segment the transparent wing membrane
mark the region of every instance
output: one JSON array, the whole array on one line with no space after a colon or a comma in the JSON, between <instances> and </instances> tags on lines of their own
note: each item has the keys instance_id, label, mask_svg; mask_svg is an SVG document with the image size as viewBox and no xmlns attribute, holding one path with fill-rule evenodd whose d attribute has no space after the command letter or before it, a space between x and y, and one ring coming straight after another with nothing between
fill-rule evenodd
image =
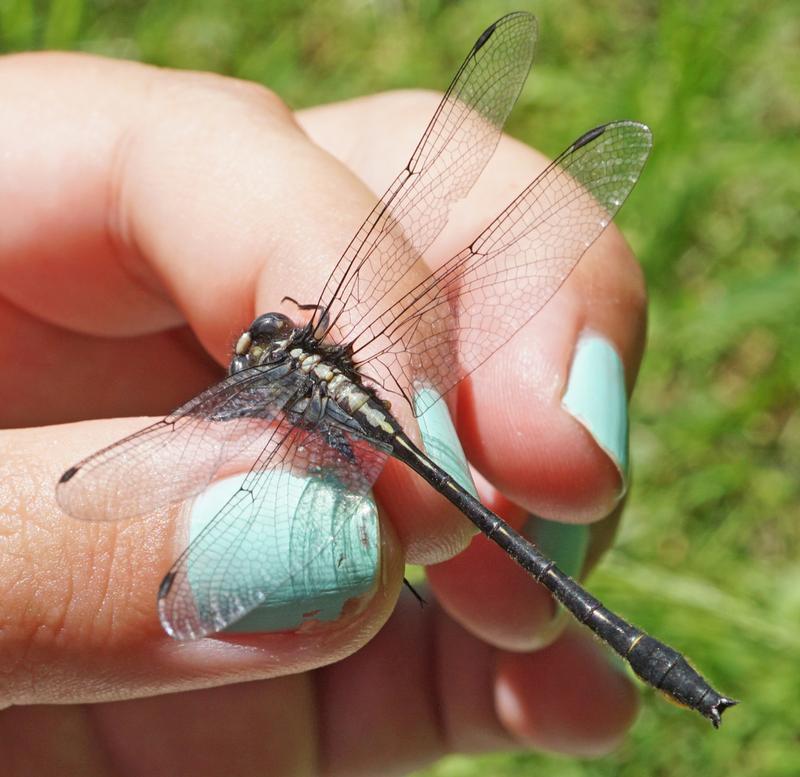
<instances>
[{"instance_id":1,"label":"transparent wing membrane","mask_svg":"<svg viewBox=\"0 0 800 777\"><path fill-rule=\"evenodd\" d=\"M350 341L352 329L366 317L374 317L388 304L387 295L395 295L401 282L446 225L452 204L467 195L494 152L501 135L503 126L527 77L533 59L537 29L535 17L525 13L515 13L502 18L484 32L468 55L452 82L405 169L401 172L356 234L331 274L320 296L320 305L342 341ZM317 314L314 320L319 323L323 315Z\"/></svg>"},{"instance_id":2,"label":"transparent wing membrane","mask_svg":"<svg viewBox=\"0 0 800 777\"><path fill-rule=\"evenodd\" d=\"M388 308L375 322L367 322L356 330L351 342L355 358L374 382L408 398L413 387L433 386L441 396L496 352L555 294L590 245L599 237L633 188L651 148L651 134L646 125L625 121L597 127L574 142L539 176L466 248ZM428 394L414 403L417 414L425 412L437 394Z\"/></svg>"},{"instance_id":3,"label":"transparent wing membrane","mask_svg":"<svg viewBox=\"0 0 800 777\"><path fill-rule=\"evenodd\" d=\"M324 553L362 507L369 490L383 466L387 455L364 441L340 431L347 439L347 454L328 445L324 421L312 430L304 430L285 421L273 425L269 440L236 491L193 540L164 579L159 594L159 615L166 632L178 639L195 639L220 630L241 619L276 591L303 577L319 555ZM287 547L285 537L291 538Z\"/></svg>"},{"instance_id":4,"label":"transparent wing membrane","mask_svg":"<svg viewBox=\"0 0 800 777\"><path fill-rule=\"evenodd\" d=\"M270 422L279 415L297 392L302 377L294 373L284 374L279 367L257 367L227 378L199 395L165 418L93 454L65 472L56 489L57 500L66 513L82 520L108 521L145 515L158 509L179 503L201 491L224 467L233 468L238 458L258 455L258 443L268 431Z\"/></svg>"}]
</instances>

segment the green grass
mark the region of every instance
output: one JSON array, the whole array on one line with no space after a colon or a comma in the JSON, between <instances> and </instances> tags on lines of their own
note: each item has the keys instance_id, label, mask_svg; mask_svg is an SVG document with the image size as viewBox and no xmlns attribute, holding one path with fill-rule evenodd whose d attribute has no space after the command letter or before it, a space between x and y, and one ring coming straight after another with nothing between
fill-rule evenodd
<instances>
[{"instance_id":1,"label":"green grass","mask_svg":"<svg viewBox=\"0 0 800 777\"><path fill-rule=\"evenodd\" d=\"M623 2L610 5L548 0L527 6L541 18L541 38L535 74L511 120L510 132L553 154L586 128L613 118L636 118L651 125L656 140L652 160L619 220L645 267L651 295L650 343L632 409L635 476L627 516L616 545L591 580L591 589L645 628L686 651L721 688L744 701L716 733L703 721L647 694L643 712L626 744L615 755L589 763L539 755L446 758L430 775L571 775L771 776L800 774L800 478L800 413L800 274L798 268L800 185L800 21L791 2ZM402 86L443 87L480 29L514 5L498 2L432 2L315 3L208 0L193 2L110 3L57 0L48 4L4 0L0 5L0 39L5 50L54 47L84 50L174 66L214 70L265 82L296 107Z\"/></svg>"}]
</instances>

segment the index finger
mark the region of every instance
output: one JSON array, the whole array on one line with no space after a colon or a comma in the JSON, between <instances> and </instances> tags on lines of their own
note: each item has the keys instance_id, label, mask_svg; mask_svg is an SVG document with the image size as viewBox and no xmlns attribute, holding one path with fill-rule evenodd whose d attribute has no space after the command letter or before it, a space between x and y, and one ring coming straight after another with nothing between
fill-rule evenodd
<instances>
[{"instance_id":1,"label":"index finger","mask_svg":"<svg viewBox=\"0 0 800 777\"><path fill-rule=\"evenodd\" d=\"M166 73L136 65L63 55L13 57L0 64L0 90L11 118L0 141L15 151L0 183L0 198L7 211L21 214L0 237L0 281L13 304L63 328L99 335L126 335L164 330L185 318L209 350L222 361L239 331L258 312L277 306L284 293L303 298L319 289L326 270L372 203L374 197L337 162L305 139L284 109L260 88L203 75ZM15 636L4 643L4 664L17 667L1 689L11 701L84 700L161 692L298 671L335 659L361 645L388 614L402 575L397 543L389 537L383 547L380 595L322 636L315 634L268 636L254 646L203 644L178 649L162 632L156 619L155 592L185 533L165 519L94 528L68 520L48 498L59 473L92 450L144 424L108 422L3 434L4 461L15 495L3 508L4 526L23 527L4 548L3 587L14 591L5 604L7 631ZM31 677L42 664L53 668L48 680L31 691ZM83 678L80 690L69 684L75 674Z\"/></svg>"},{"instance_id":2,"label":"index finger","mask_svg":"<svg viewBox=\"0 0 800 777\"><path fill-rule=\"evenodd\" d=\"M7 146L14 147L19 169L8 172L19 183L0 192L0 203L29 213L0 246L0 280L13 303L63 327L99 335L131 334L165 329L185 319L207 350L222 364L229 360L235 340L256 314L279 308L284 295L305 302L316 300L331 267L374 204L375 196L342 163L310 141L281 101L262 87L208 74L171 72L134 64L72 55L48 54L9 58L0 81L10 92L7 104L14 107ZM414 509L392 517L412 523L411 531L401 533L406 545L435 546L439 560L463 547L470 535L466 521L444 500L417 486L411 489ZM414 524L410 514L435 510L440 521ZM415 479L402 471L398 476L401 489ZM57 144L51 137L54 128L59 128Z\"/></svg>"},{"instance_id":3,"label":"index finger","mask_svg":"<svg viewBox=\"0 0 800 777\"><path fill-rule=\"evenodd\" d=\"M6 221L0 236L0 280L6 297L16 305L60 326L97 335L128 335L162 330L186 319L209 351L225 362L233 339L259 310L276 307L285 293L304 298L319 290L325 267L329 267L375 199L357 178L305 137L284 105L264 88L208 74L171 72L136 64L71 55L44 54L9 57L0 65L0 91L8 110L0 135L3 148L13 149L0 172L0 204L5 212L26 213L26 217ZM268 284L256 283L266 265L271 278Z\"/></svg>"}]
</instances>

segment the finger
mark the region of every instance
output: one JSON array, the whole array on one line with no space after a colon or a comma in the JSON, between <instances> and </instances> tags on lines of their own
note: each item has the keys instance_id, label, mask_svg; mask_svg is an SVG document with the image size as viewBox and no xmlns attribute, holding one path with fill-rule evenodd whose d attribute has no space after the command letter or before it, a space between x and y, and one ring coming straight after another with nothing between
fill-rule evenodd
<instances>
[{"instance_id":1,"label":"finger","mask_svg":"<svg viewBox=\"0 0 800 777\"><path fill-rule=\"evenodd\" d=\"M636 691L627 677L611 668L608 657L602 654L603 648L585 634L568 630L555 644L533 654L502 653L497 665L497 700L499 717L508 730L520 741L529 747L584 757L595 757L605 754L620 744L625 731L633 723L638 707Z\"/></svg>"},{"instance_id":2,"label":"finger","mask_svg":"<svg viewBox=\"0 0 800 777\"><path fill-rule=\"evenodd\" d=\"M298 672L341 658L361 646L387 618L402 581L403 555L388 523L381 526L382 539L372 577L354 590L342 587L340 608L329 617L297 612L293 627L286 624L288 601L277 612L283 619L281 633L244 635L180 644L165 636L157 617L156 594L162 577L188 541L187 517L168 509L147 520L90 524L65 517L50 495L60 470L86 447L98 448L142 426L142 418L2 432L0 436L0 479L5 484L0 505L0 588L3 592L0 663L13 669L0 677L0 705L107 700L163 693Z\"/></svg>"},{"instance_id":3,"label":"finger","mask_svg":"<svg viewBox=\"0 0 800 777\"><path fill-rule=\"evenodd\" d=\"M606 661L601 648L583 634L568 632L550 649L531 654L503 653L475 639L433 606L422 612L412 597L405 597L384 628L363 650L344 661L312 673L191 692L94 705L90 713L68 705L15 707L0 712L0 737L7 760L21 759L38 773L48 772L54 763L64 763L64 731L68 731L70 763L80 763L81 773L104 774L120 773L213 775L234 772L240 775L307 773L342 774L405 774L451 752L485 752L537 748L583 757L603 754L618 744L636 713L637 701L632 684Z\"/></svg>"},{"instance_id":4,"label":"finger","mask_svg":"<svg viewBox=\"0 0 800 777\"><path fill-rule=\"evenodd\" d=\"M275 775L318 774L315 738L317 734L316 709L313 673L305 673L262 682L240 683L224 687L100 705L93 708L94 718L106 752L110 752L119 772L135 774L190 774L196 777L235 774L239 777L254 777L267 773Z\"/></svg>"},{"instance_id":5,"label":"finger","mask_svg":"<svg viewBox=\"0 0 800 777\"><path fill-rule=\"evenodd\" d=\"M164 695L123 702L88 705L39 705L17 706L0 711L0 741L6 777L23 777L30 774L77 774L87 777L117 777L121 775L191 775L199 777L235 774L239 777L264 774L285 775L317 773L313 767L314 705L312 676L306 673L264 682L237 683L225 687Z\"/></svg>"},{"instance_id":6,"label":"finger","mask_svg":"<svg viewBox=\"0 0 800 777\"><path fill-rule=\"evenodd\" d=\"M332 774L410 772L449 752L483 752L531 747L578 755L596 755L614 748L634 718L637 707L636 693L628 679L609 664L601 649L586 634L570 631L549 649L523 654L500 652L476 639L434 606L420 620L417 603L402 597L390 621L360 653L321 671L317 689L320 706L321 758ZM362 736L368 726L370 737Z\"/></svg>"},{"instance_id":7,"label":"finger","mask_svg":"<svg viewBox=\"0 0 800 777\"><path fill-rule=\"evenodd\" d=\"M226 362L232 338L253 317L255 279L267 265L274 275L270 298L258 301L276 306L284 294L318 291L320 269L307 270L324 258L329 266L352 229L352 218L367 212L373 200L355 178L305 138L282 103L261 87L209 75L165 71L134 64L73 55L49 54L6 58L0 69L0 89L13 120L3 125L4 141L16 150L11 164L4 168L3 205L31 214L3 232L1 272L5 297L21 307L68 328L99 334L136 334L161 330L186 318L210 351Z\"/></svg>"},{"instance_id":8,"label":"finger","mask_svg":"<svg viewBox=\"0 0 800 777\"><path fill-rule=\"evenodd\" d=\"M340 163L306 138L283 105L262 88L209 75L169 72L132 64L66 55L12 57L1 66L0 94L6 96L16 118L4 139L17 149L16 185L3 188L0 203L30 210L32 217L6 235L0 248L0 278L7 298L20 308L66 329L101 335L142 335L187 321L203 346L222 364L231 356L232 344L257 313L278 309L286 294L300 301L316 300L331 267L373 205L375 197ZM437 559L463 548L471 533L457 511L402 469L389 464L387 484L409 498L393 516L403 543L413 548L430 548ZM45 144L44 128L65 127ZM68 218L77 198L82 204L80 218ZM437 521L413 521L411 516L437 514Z\"/></svg>"},{"instance_id":9,"label":"finger","mask_svg":"<svg viewBox=\"0 0 800 777\"><path fill-rule=\"evenodd\" d=\"M36 426L95 418L164 414L218 379L220 370L200 346L187 326L131 338L89 337L51 324L0 299L0 361L15 367L0 371L0 429ZM154 369L154 365L169 365L167 370Z\"/></svg>"},{"instance_id":10,"label":"finger","mask_svg":"<svg viewBox=\"0 0 800 777\"><path fill-rule=\"evenodd\" d=\"M645 331L645 296L642 272L624 241L612 225L588 251L564 285L529 325L521 327L511 342L460 386L458 401L458 430L470 461L504 493L536 514L572 521L597 519L608 514L622 494L626 456L594 438L590 425L561 407L580 337L598 335L612 353L607 358L612 370L615 353L622 371L622 403L632 390L643 351ZM353 168L365 180L380 190L414 141L436 101L435 94L402 91L304 111L298 118L311 137ZM436 265L467 245L486 224L546 166L547 159L520 143L504 138L488 168L427 258Z\"/></svg>"}]
</instances>

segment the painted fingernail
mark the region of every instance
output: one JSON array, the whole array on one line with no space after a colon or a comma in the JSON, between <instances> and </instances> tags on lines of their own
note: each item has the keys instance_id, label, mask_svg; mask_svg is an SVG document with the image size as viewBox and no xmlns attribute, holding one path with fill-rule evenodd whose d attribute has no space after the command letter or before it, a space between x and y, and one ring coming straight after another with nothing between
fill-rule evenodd
<instances>
[{"instance_id":1,"label":"painted fingernail","mask_svg":"<svg viewBox=\"0 0 800 777\"><path fill-rule=\"evenodd\" d=\"M570 370L566 392L562 400L563 407L585 427L600 447L610 457L620 474L621 482L620 499L627 490L629 474L628 421L627 398L624 370L620 356L607 339L593 332L585 332L578 341Z\"/></svg>"},{"instance_id":2,"label":"painted fingernail","mask_svg":"<svg viewBox=\"0 0 800 777\"><path fill-rule=\"evenodd\" d=\"M525 535L534 542L541 551L556 563L561 570L572 577L576 578L580 576L587 553L589 542L589 527L584 524L574 524L545 519L535 516L530 516L523 528Z\"/></svg>"},{"instance_id":3,"label":"painted fingernail","mask_svg":"<svg viewBox=\"0 0 800 777\"><path fill-rule=\"evenodd\" d=\"M418 388L414 395L415 410L418 415L418 421L422 438L426 452L431 459L454 478L462 487L477 499L478 494L470 472L468 464L446 404L436 390L430 387Z\"/></svg>"},{"instance_id":4,"label":"painted fingernail","mask_svg":"<svg viewBox=\"0 0 800 777\"><path fill-rule=\"evenodd\" d=\"M574 578L579 578L585 561L589 545L590 531L588 525L564 523L545 519L531 515L522 528L523 533L547 556L555 562L559 569ZM537 635L540 647L550 644L560 633L565 623L566 612L562 606L557 605L552 620Z\"/></svg>"},{"instance_id":5,"label":"painted fingernail","mask_svg":"<svg viewBox=\"0 0 800 777\"><path fill-rule=\"evenodd\" d=\"M261 484L269 490L262 502L270 511L254 517L254 524L244 537L250 562L245 572L239 563L236 575L219 568L218 559L212 564L199 559L189 568L189 583L196 587L211 576L219 578L219 585L267 592L265 601L224 631L235 633L292 631L311 621L332 622L342 615L345 604L360 597L366 598L375 590L380 562L380 533L377 509L371 497L355 501L344 485L334 481L299 477L290 473L270 473ZM190 542L197 537L242 484L243 475L219 480L194 500L190 514Z\"/></svg>"}]
</instances>

